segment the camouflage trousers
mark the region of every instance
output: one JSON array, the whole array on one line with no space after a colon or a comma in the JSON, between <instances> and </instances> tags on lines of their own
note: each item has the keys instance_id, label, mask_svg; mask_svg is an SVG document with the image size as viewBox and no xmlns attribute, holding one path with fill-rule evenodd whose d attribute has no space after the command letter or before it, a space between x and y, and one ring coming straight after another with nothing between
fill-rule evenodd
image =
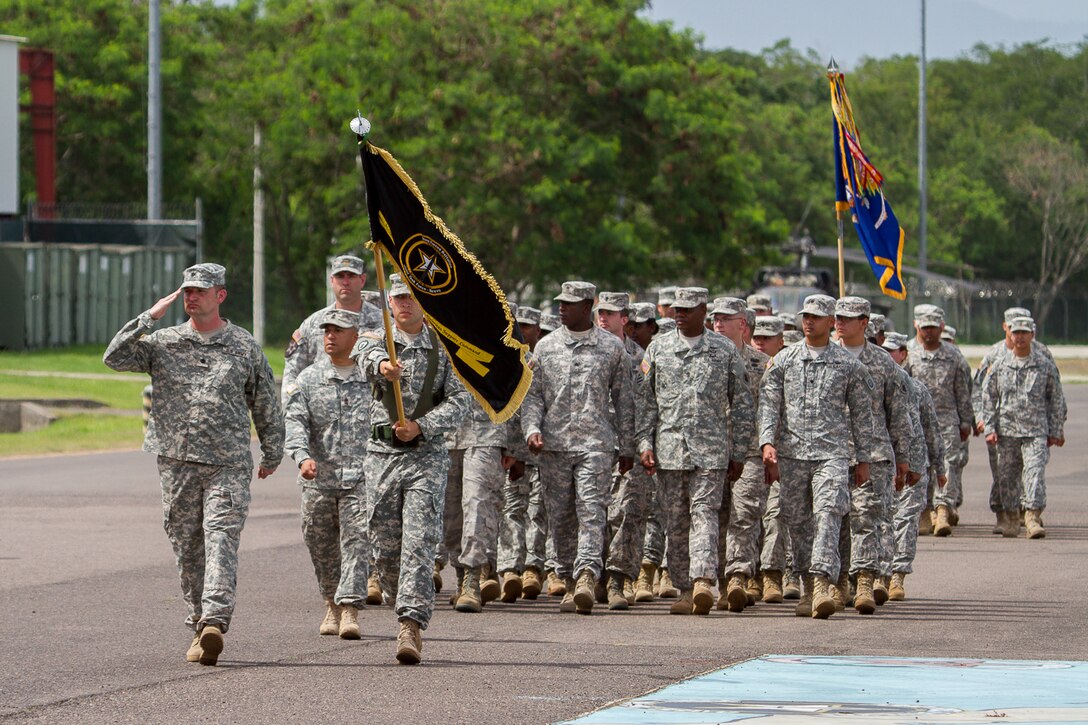
<instances>
[{"instance_id":1,"label":"camouflage trousers","mask_svg":"<svg viewBox=\"0 0 1088 725\"><path fill-rule=\"evenodd\" d=\"M382 588L395 601L394 608L399 619L412 618L425 630L433 612L435 593L432 576L436 553L441 532L445 489L450 458L447 450L424 447L401 453L368 452L364 467L367 490L367 525L374 562L381 578Z\"/></svg>"},{"instance_id":2,"label":"camouflage trousers","mask_svg":"<svg viewBox=\"0 0 1088 725\"><path fill-rule=\"evenodd\" d=\"M521 573L529 566L541 572L545 569L546 523L541 493L540 474L538 465L525 465L525 473L518 481L512 481L508 476L503 483L503 507L499 525L497 560L497 572L504 573L510 571Z\"/></svg>"},{"instance_id":3,"label":"camouflage trousers","mask_svg":"<svg viewBox=\"0 0 1088 725\"><path fill-rule=\"evenodd\" d=\"M728 576L732 574L741 574L747 577L755 577L759 570L762 523L769 491L765 481L764 468L761 457L751 457L746 460L740 478L729 486L728 494L724 495L719 517L719 576Z\"/></svg>"},{"instance_id":4,"label":"camouflage trousers","mask_svg":"<svg viewBox=\"0 0 1088 725\"><path fill-rule=\"evenodd\" d=\"M646 516L650 503L653 480L643 467L636 462L633 468L626 474L619 474L617 462L613 470L611 495L607 515L605 569L633 579L638 576L643 554L643 542L646 530Z\"/></svg>"},{"instance_id":5,"label":"camouflage trousers","mask_svg":"<svg viewBox=\"0 0 1088 725\"><path fill-rule=\"evenodd\" d=\"M992 479L989 498L989 504L991 511L996 512L1002 511L1001 504L1001 495L999 479L999 467L998 448L996 444L987 444L988 461Z\"/></svg>"},{"instance_id":6,"label":"camouflage trousers","mask_svg":"<svg viewBox=\"0 0 1088 725\"><path fill-rule=\"evenodd\" d=\"M780 503L793 548L794 568L797 574L824 575L833 580L838 578L840 568L839 537L842 522L850 507L850 495L848 489L849 466L847 459L836 459L813 461L780 457Z\"/></svg>"},{"instance_id":7,"label":"camouflage trousers","mask_svg":"<svg viewBox=\"0 0 1088 725\"><path fill-rule=\"evenodd\" d=\"M969 461L969 447L971 440L971 436L965 440L960 442L960 456L956 476L958 487L956 494L956 507L959 508L963 503L964 492L963 477L963 472Z\"/></svg>"},{"instance_id":8,"label":"camouflage trousers","mask_svg":"<svg viewBox=\"0 0 1088 725\"><path fill-rule=\"evenodd\" d=\"M694 579L703 578L713 581L717 575L719 552L719 516L727 477L725 469L665 470L659 469L657 473L659 498L665 523L668 544L669 572L674 585L682 591L692 588Z\"/></svg>"},{"instance_id":9,"label":"camouflage trousers","mask_svg":"<svg viewBox=\"0 0 1088 725\"><path fill-rule=\"evenodd\" d=\"M1045 468L1050 456L1045 437L1021 437L999 436L997 445L999 465L999 501L1003 511L1034 510L1044 510L1046 505Z\"/></svg>"},{"instance_id":10,"label":"camouflage trousers","mask_svg":"<svg viewBox=\"0 0 1088 725\"><path fill-rule=\"evenodd\" d=\"M666 543L665 531L662 521L660 501L658 493L657 475L652 476L650 502L647 510L645 530L643 541L643 561L659 567L664 566Z\"/></svg>"},{"instance_id":11,"label":"camouflage trousers","mask_svg":"<svg viewBox=\"0 0 1088 725\"><path fill-rule=\"evenodd\" d=\"M571 452L543 451L539 462L550 538L555 546L555 572L562 577L577 577L583 571L588 569L598 580L602 574L604 538L611 479L613 452Z\"/></svg>"},{"instance_id":12,"label":"camouflage trousers","mask_svg":"<svg viewBox=\"0 0 1088 725\"><path fill-rule=\"evenodd\" d=\"M501 461L501 447L471 447L467 449L449 451L450 463L445 497L444 518L444 547L450 564L456 567L477 569L496 562L503 484L506 477Z\"/></svg>"},{"instance_id":13,"label":"camouflage trousers","mask_svg":"<svg viewBox=\"0 0 1088 725\"><path fill-rule=\"evenodd\" d=\"M775 571L784 572L787 567L792 568L793 557L789 537L789 531L781 514L780 495L780 481L774 481L768 489L768 498L762 521L764 533L762 543L760 558L760 570L765 571Z\"/></svg>"},{"instance_id":14,"label":"camouflage trousers","mask_svg":"<svg viewBox=\"0 0 1088 725\"><path fill-rule=\"evenodd\" d=\"M870 463L870 479L860 486L854 484L852 466L848 478L850 497L850 510L840 531L840 563L852 576L864 570L882 576L882 571L889 568L892 556L891 541L891 512L889 505L894 487L895 468L893 463L884 461Z\"/></svg>"},{"instance_id":15,"label":"camouflage trousers","mask_svg":"<svg viewBox=\"0 0 1088 725\"><path fill-rule=\"evenodd\" d=\"M188 614L185 624L197 632L206 625L215 625L225 632L229 627L235 604L239 540L248 512L252 471L250 467L230 467L191 462L160 456L157 461L162 490L163 523L174 552Z\"/></svg>"},{"instance_id":16,"label":"camouflage trousers","mask_svg":"<svg viewBox=\"0 0 1088 725\"><path fill-rule=\"evenodd\" d=\"M370 550L367 533L365 485L360 482L355 487L347 489L327 489L303 486L301 498L301 511L303 538L311 556L321 596L338 604L362 608L366 600Z\"/></svg>"},{"instance_id":17,"label":"camouflage trousers","mask_svg":"<svg viewBox=\"0 0 1088 725\"><path fill-rule=\"evenodd\" d=\"M947 473L947 484L943 487L937 486L935 481L930 482L930 503L932 507L943 505L953 508L958 508L958 502L962 503L962 492L963 450L957 427L941 430L946 452L945 460Z\"/></svg>"},{"instance_id":18,"label":"camouflage trousers","mask_svg":"<svg viewBox=\"0 0 1088 725\"><path fill-rule=\"evenodd\" d=\"M912 572L912 565L916 555L920 512L925 508L927 487L932 469L912 486L905 486L899 491L894 493L893 530L894 540L894 553L891 568L894 573L908 574Z\"/></svg>"}]
</instances>

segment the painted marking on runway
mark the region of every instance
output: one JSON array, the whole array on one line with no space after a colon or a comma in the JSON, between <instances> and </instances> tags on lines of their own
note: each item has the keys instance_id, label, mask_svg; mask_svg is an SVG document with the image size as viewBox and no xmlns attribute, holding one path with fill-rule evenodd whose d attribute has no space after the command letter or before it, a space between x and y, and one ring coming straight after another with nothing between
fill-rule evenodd
<instances>
[{"instance_id":1,"label":"painted marking on runway","mask_svg":"<svg viewBox=\"0 0 1088 725\"><path fill-rule=\"evenodd\" d=\"M674 684L657 691L570 721L571 725L698 725L759 720L762 725L784 725L825 720L859 723L868 722L910 725L947 723L968 724L1027 723L1038 725L1088 722L1088 662L878 657L831 657L788 655L768 655Z\"/></svg>"}]
</instances>

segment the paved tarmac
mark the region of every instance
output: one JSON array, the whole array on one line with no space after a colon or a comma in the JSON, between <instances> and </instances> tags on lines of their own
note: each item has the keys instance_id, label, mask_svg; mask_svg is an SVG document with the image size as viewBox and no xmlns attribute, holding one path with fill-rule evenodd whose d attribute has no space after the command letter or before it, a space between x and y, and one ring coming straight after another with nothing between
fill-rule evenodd
<instances>
[{"instance_id":1,"label":"paved tarmac","mask_svg":"<svg viewBox=\"0 0 1088 725\"><path fill-rule=\"evenodd\" d=\"M455 614L446 603L450 573L425 642L423 666L401 667L394 661L395 616L385 607L362 612L363 640L353 643L316 635L323 608L301 538L298 493L289 461L271 480L253 482L253 508L242 539L237 613L218 667L208 668L182 661L192 634L181 625L184 614L172 553L161 527L160 495L153 455L129 452L0 461L0 637L5 644L0 681L0 720L16 722L310 722L369 719L381 722L553 723L728 664L768 653L1088 660L1088 584L1084 563L1088 558L1088 386L1069 385L1070 416L1065 449L1055 449L1048 470L1047 539L1010 541L990 534L993 518L987 507L989 476L982 439L973 439L961 524L951 539L922 538L914 575L907 579L908 601L888 604L871 617L841 612L825 622L793 617L791 605L759 605L739 615L715 611L707 618L670 616L661 601L626 612L560 616L555 599L489 605L481 615Z\"/></svg>"}]
</instances>

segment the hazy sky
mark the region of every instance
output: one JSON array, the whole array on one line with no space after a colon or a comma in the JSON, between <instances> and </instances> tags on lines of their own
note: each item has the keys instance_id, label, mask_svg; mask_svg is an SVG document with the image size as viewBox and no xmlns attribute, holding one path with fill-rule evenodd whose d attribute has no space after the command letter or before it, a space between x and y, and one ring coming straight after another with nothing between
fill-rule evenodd
<instances>
[{"instance_id":1,"label":"hazy sky","mask_svg":"<svg viewBox=\"0 0 1088 725\"><path fill-rule=\"evenodd\" d=\"M903 54L918 55L920 40L920 0L867 0L863 2L819 2L815 0L652 0L652 7L645 15L655 20L671 20L677 27L689 27L702 35L708 48L729 47L756 53L783 38L789 38L795 48L816 50L822 59L832 55L845 67L851 67L861 56L884 57ZM1058 44L1076 43L1088 37L1088 0L927 0L927 58L953 58L968 51L977 43L1013 45L1045 39Z\"/></svg>"}]
</instances>

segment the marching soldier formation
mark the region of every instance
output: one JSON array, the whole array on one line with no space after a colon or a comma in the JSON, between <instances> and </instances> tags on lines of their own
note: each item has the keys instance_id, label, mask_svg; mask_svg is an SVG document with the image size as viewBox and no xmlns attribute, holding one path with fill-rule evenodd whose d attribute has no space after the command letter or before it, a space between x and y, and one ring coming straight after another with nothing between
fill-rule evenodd
<instances>
[{"instance_id":1,"label":"marching soldier formation","mask_svg":"<svg viewBox=\"0 0 1088 725\"><path fill-rule=\"evenodd\" d=\"M664 287L655 305L578 280L564 282L557 297L558 317L531 307L510 305L533 369L533 382L515 418L495 425L465 389L407 285L392 274L388 291L392 351L382 333L382 312L364 297L365 264L346 254L331 263L335 303L308 316L291 338L280 396L266 358L249 334L218 315L227 292L225 268L211 263L187 268L182 287L121 328L103 357L111 369L149 373L156 390L144 448L158 455L166 532L174 549L193 639L184 657L191 662L216 665L233 613L239 540L251 495L250 422L260 438L259 478L273 474L285 452L297 466L303 536L325 606L318 634L360 639L358 609L384 602L397 616L396 660L417 665L446 563L457 573L449 602L458 613L481 613L488 605L549 597L561 613L590 615L598 604L620 611L664 597L673 615L700 615L795 599L795 615L823 620L848 607L872 616L884 603L905 600L919 535L949 536L958 522L969 437L984 436L993 476L989 502L1002 536L1045 537L1046 467L1051 446L1063 446L1066 411L1060 376L1027 308L1008 309L1003 332L972 375L940 307L917 305L912 338L891 331L865 298L810 295L799 311L774 310L767 296L710 298L704 287ZM154 329L179 296L190 320L176 327ZM403 422L394 402L399 384Z\"/></svg>"}]
</instances>

